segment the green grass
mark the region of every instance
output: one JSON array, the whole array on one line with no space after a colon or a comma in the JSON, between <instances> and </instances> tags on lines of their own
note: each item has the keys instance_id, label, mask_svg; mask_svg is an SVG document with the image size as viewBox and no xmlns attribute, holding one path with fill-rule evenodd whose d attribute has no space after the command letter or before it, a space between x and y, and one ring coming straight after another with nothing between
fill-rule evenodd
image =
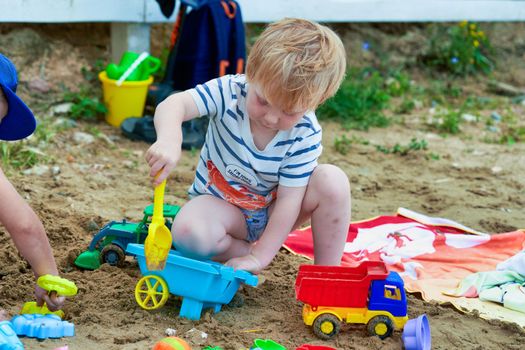
<instances>
[{"instance_id":1,"label":"green grass","mask_svg":"<svg viewBox=\"0 0 525 350\"><path fill-rule=\"evenodd\" d=\"M336 95L324 103L318 110L319 118L325 120L329 119L338 121L347 129L367 130L371 127L386 127L389 123L388 119L382 111L386 108L391 97L385 84L385 80L381 74L377 71L366 69L364 70L350 70Z\"/></svg>"},{"instance_id":2,"label":"green grass","mask_svg":"<svg viewBox=\"0 0 525 350\"><path fill-rule=\"evenodd\" d=\"M45 154L33 147L28 146L27 142L21 141L15 142L4 142L0 144L0 154L2 161L2 168L7 169L11 168L16 169L23 169L31 167L46 160Z\"/></svg>"},{"instance_id":3,"label":"green grass","mask_svg":"<svg viewBox=\"0 0 525 350\"><path fill-rule=\"evenodd\" d=\"M428 145L427 141L423 139L419 140L416 138L412 138L408 145L401 145L397 143L393 146L389 148L381 145L376 145L376 149L381 152L387 154L398 154L404 156L409 153L422 150L428 150Z\"/></svg>"},{"instance_id":4,"label":"green grass","mask_svg":"<svg viewBox=\"0 0 525 350\"><path fill-rule=\"evenodd\" d=\"M38 164L47 163L53 159L47 155L46 151L54 142L56 135L68 128L67 123L55 123L54 117L46 117L42 119L39 119L36 130L32 136L26 139L13 142L0 142L0 154L2 165L2 169L9 171L14 170L20 170L30 168Z\"/></svg>"}]
</instances>

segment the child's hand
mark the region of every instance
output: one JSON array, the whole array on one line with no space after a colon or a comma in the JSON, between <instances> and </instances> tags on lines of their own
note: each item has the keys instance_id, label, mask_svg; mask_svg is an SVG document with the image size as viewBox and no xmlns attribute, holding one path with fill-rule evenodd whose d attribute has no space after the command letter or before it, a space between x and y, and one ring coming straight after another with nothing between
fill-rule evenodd
<instances>
[{"instance_id":1,"label":"child's hand","mask_svg":"<svg viewBox=\"0 0 525 350\"><path fill-rule=\"evenodd\" d=\"M145 158L150 168L150 176L154 178L153 183L156 186L168 177L169 173L174 169L180 158L181 154L181 147L174 141L157 140L148 150L146 153Z\"/></svg>"},{"instance_id":2,"label":"child's hand","mask_svg":"<svg viewBox=\"0 0 525 350\"><path fill-rule=\"evenodd\" d=\"M264 267L262 265L256 257L252 254L248 254L248 255L241 257L229 259L225 264L226 266L230 266L237 270L245 270L257 274L262 271Z\"/></svg>"},{"instance_id":3,"label":"child's hand","mask_svg":"<svg viewBox=\"0 0 525 350\"><path fill-rule=\"evenodd\" d=\"M50 311L55 311L60 310L63 306L66 298L62 296L58 296L56 292L52 292L50 293L44 289L36 285L35 289L35 293L37 306L42 306L45 301L47 306Z\"/></svg>"}]
</instances>

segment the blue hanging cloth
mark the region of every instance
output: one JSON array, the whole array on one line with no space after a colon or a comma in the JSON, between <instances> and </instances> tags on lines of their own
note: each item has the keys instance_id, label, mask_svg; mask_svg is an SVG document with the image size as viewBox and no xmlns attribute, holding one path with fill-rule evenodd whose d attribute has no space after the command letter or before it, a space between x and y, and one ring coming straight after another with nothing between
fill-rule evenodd
<instances>
[{"instance_id":1,"label":"blue hanging cloth","mask_svg":"<svg viewBox=\"0 0 525 350\"><path fill-rule=\"evenodd\" d=\"M180 36L176 54L173 77L173 89L178 90L185 90L223 75L228 74L243 73L246 56L245 35L243 21L239 4L233 0L209 0L202 3L197 9L193 8L185 18Z\"/></svg>"}]
</instances>

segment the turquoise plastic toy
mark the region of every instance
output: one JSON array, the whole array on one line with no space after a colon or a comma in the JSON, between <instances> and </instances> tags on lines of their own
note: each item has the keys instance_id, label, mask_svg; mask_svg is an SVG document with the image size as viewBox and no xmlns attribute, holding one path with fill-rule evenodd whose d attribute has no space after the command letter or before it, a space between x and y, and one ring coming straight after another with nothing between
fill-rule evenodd
<instances>
[{"instance_id":1,"label":"turquoise plastic toy","mask_svg":"<svg viewBox=\"0 0 525 350\"><path fill-rule=\"evenodd\" d=\"M133 69L128 73L129 75L123 80L128 81L143 81L148 79L150 75L156 72L161 67L161 60L148 54L140 54L128 51L123 54L118 65L113 63L108 64L106 68L106 72L109 79L118 80L131 68Z\"/></svg>"},{"instance_id":2,"label":"turquoise plastic toy","mask_svg":"<svg viewBox=\"0 0 525 350\"><path fill-rule=\"evenodd\" d=\"M7 321L2 321L0 324L0 349L5 350L23 350L24 348L16 333L13 329L11 322Z\"/></svg>"},{"instance_id":3,"label":"turquoise plastic toy","mask_svg":"<svg viewBox=\"0 0 525 350\"><path fill-rule=\"evenodd\" d=\"M210 260L196 260L183 256L177 251L171 250L167 258L165 270L153 271L147 269L144 249L144 245L138 244L128 244L127 249L128 253L136 256L143 277L138 281L135 290L135 297L138 304L144 309L153 310L162 307L168 299L170 293L182 297L182 303L179 316L194 320L200 320L202 309L211 308L217 313L221 310L222 305L229 303L242 283L252 286L256 286L258 282L258 277L244 270L236 270L232 268Z\"/></svg>"}]
</instances>

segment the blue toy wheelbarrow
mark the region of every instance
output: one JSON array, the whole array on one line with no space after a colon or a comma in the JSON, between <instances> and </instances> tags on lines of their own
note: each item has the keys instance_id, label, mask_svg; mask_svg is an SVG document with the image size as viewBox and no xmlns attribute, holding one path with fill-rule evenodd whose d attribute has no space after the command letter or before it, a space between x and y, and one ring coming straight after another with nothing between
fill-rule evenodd
<instances>
[{"instance_id":1,"label":"blue toy wheelbarrow","mask_svg":"<svg viewBox=\"0 0 525 350\"><path fill-rule=\"evenodd\" d=\"M129 244L126 249L128 253L136 256L143 277L138 281L135 290L135 299L140 306L147 310L153 310L162 307L166 302L170 293L182 297L182 303L179 316L194 320L199 320L203 309L212 308L215 313L219 312L223 304L229 303L242 283L252 286L257 286L258 277L244 270L236 270L232 268L210 260L201 261L182 256L178 251L171 250L168 256L165 269L160 271L151 271L147 269L143 244Z\"/></svg>"}]
</instances>

